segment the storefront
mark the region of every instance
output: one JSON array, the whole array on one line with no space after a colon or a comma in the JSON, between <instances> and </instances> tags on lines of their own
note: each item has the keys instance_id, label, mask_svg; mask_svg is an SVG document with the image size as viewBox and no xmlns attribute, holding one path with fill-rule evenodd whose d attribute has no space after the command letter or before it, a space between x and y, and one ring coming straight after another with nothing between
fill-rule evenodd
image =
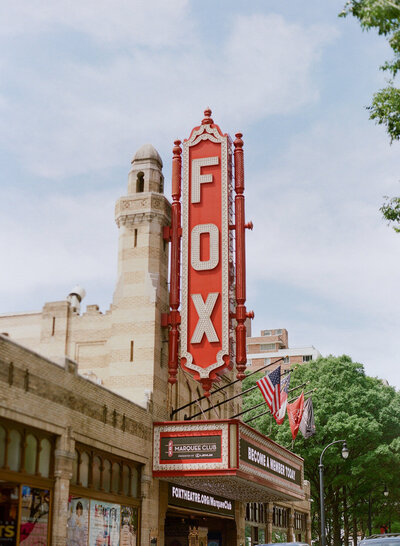
<instances>
[{"instance_id":1,"label":"storefront","mask_svg":"<svg viewBox=\"0 0 400 546\"><path fill-rule=\"evenodd\" d=\"M69 488L66 544L79 546L104 544L116 546L135 546L139 543L140 505L140 466L131 462L82 444L76 444L75 455L73 463L73 473ZM0 545L10 545L25 544L46 545L51 543L51 526L54 507L54 456L56 437L38 429L24 426L15 422L1 419L0 424Z\"/></svg>"},{"instance_id":2,"label":"storefront","mask_svg":"<svg viewBox=\"0 0 400 546\"><path fill-rule=\"evenodd\" d=\"M54 438L45 432L36 429L23 427L17 423L1 419L0 424L0 545L33 544L49 544L53 486Z\"/></svg>"},{"instance_id":3,"label":"storefront","mask_svg":"<svg viewBox=\"0 0 400 546\"><path fill-rule=\"evenodd\" d=\"M236 536L235 511L235 502L218 495L204 494L197 490L168 483L168 509L165 520L165 546L220 546L233 543Z\"/></svg>"},{"instance_id":4,"label":"storefront","mask_svg":"<svg viewBox=\"0 0 400 546\"><path fill-rule=\"evenodd\" d=\"M168 498L165 522L165 546L226 546L237 543L239 536L244 534L247 546L269 541L281 530L287 541L294 540L295 533L294 522L296 513L294 503L302 503L306 498L304 486L302 459L236 419L212 421L154 423L153 476L168 481ZM299 513L301 521L305 521L306 513ZM245 507L246 514L242 513L241 507Z\"/></svg>"}]
</instances>

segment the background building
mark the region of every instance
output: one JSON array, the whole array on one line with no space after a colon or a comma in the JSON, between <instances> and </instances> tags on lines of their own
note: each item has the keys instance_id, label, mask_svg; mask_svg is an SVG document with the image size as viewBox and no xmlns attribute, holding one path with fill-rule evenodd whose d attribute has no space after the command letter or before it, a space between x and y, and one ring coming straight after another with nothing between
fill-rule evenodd
<instances>
[{"instance_id":1,"label":"background building","mask_svg":"<svg viewBox=\"0 0 400 546\"><path fill-rule=\"evenodd\" d=\"M310 361L315 360L321 356L318 350L312 346L293 348L289 348L288 333L287 329L272 329L268 330L261 330L259 337L247 337L247 349L248 369L254 371L268 364L272 364L282 357L285 359L280 363L283 371L294 365Z\"/></svg>"}]
</instances>

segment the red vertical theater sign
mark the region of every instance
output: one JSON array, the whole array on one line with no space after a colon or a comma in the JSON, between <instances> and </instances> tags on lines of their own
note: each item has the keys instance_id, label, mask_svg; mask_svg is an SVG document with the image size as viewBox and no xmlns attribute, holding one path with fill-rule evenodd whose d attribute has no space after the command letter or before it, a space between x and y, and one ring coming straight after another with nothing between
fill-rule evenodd
<instances>
[{"instance_id":1,"label":"red vertical theater sign","mask_svg":"<svg viewBox=\"0 0 400 546\"><path fill-rule=\"evenodd\" d=\"M231 368L235 357L239 379L243 379L246 362L246 330L244 322L251 313L246 313L245 302L245 252L244 229L244 209L243 142L239 133L235 142L235 219L233 215L232 188L232 144L229 135L223 133L211 118L211 110L206 110L202 124L192 130L190 137L183 144L182 217L181 212L181 154L180 141L175 142L172 179L172 216L171 227L167 229L166 238L171 241L170 312L164 323L170 325L169 342L169 382L176 383L178 361L179 323L180 329L181 352L180 356L181 366L202 383L206 396L212 384L227 368ZM236 318L236 351L233 340L233 322ZM182 298L180 311L179 291L180 285Z\"/></svg>"}]
</instances>

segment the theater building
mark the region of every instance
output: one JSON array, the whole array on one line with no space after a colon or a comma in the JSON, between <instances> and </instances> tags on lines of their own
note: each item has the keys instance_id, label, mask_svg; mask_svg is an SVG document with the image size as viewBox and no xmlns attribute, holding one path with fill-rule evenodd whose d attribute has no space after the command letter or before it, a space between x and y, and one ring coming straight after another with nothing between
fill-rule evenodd
<instances>
[{"instance_id":1,"label":"theater building","mask_svg":"<svg viewBox=\"0 0 400 546\"><path fill-rule=\"evenodd\" d=\"M110 308L103 314L96 305L87 305L83 311L85 292L81 287L74 287L64 300L45 303L41 311L0 315L0 544L148 545L171 546L250 546L259 542L301 539L310 543L310 496L301 458L273 442L239 420L230 418L241 411L240 382L229 385L237 376L232 369L223 374L218 384L219 391L204 399L201 387L191 374L178 368L176 384L168 383L168 331L162 325L162 316L169 311L168 288L168 262L169 246L164 234L171 222L171 205L165 196L161 157L150 144L136 151L128 178L128 192L116 202L115 219L119 231L118 278Z\"/></svg>"}]
</instances>

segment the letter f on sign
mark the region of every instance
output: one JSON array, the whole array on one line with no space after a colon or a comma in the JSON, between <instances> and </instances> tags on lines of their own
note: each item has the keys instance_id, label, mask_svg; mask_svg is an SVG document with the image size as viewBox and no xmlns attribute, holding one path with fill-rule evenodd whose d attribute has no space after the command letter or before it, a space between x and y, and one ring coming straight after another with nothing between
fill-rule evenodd
<instances>
[{"instance_id":1,"label":"letter f on sign","mask_svg":"<svg viewBox=\"0 0 400 546\"><path fill-rule=\"evenodd\" d=\"M204 334L205 334L209 342L216 342L220 341L210 318L219 294L217 292L208 294L206 302L205 303L200 293L191 295L194 304L199 317L199 319L191 339L191 343L200 343Z\"/></svg>"}]
</instances>

